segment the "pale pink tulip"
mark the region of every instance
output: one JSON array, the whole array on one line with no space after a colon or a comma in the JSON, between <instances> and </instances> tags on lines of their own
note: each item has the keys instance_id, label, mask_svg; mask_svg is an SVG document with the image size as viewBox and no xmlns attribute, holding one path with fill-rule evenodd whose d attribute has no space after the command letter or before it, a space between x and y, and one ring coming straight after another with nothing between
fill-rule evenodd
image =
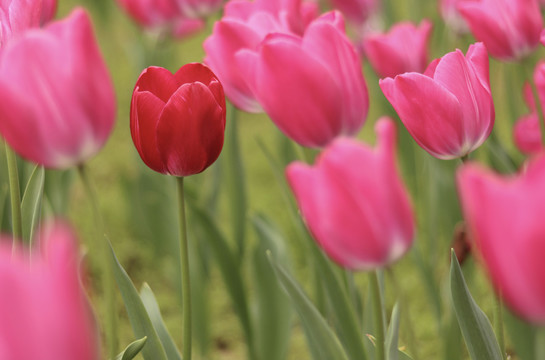
<instances>
[{"instance_id":1,"label":"pale pink tulip","mask_svg":"<svg viewBox=\"0 0 545 360\"><path fill-rule=\"evenodd\" d=\"M447 26L457 34L464 34L469 32L469 28L466 21L460 13L458 9L458 4L467 0L440 0L439 9L441 16L445 22Z\"/></svg>"},{"instance_id":2,"label":"pale pink tulip","mask_svg":"<svg viewBox=\"0 0 545 360\"><path fill-rule=\"evenodd\" d=\"M361 28L372 15L378 11L379 7L379 0L329 0L333 8L339 10L349 22L355 25L356 27Z\"/></svg>"},{"instance_id":3,"label":"pale pink tulip","mask_svg":"<svg viewBox=\"0 0 545 360\"><path fill-rule=\"evenodd\" d=\"M44 360L98 360L98 344L90 309L80 285L78 273L79 261L73 234L67 226L58 223L41 236L41 254L33 253L31 263L28 254L19 251L12 256L11 247L7 246L8 242L0 244L0 359L13 360L39 359Z\"/></svg>"},{"instance_id":4,"label":"pale pink tulip","mask_svg":"<svg viewBox=\"0 0 545 360\"><path fill-rule=\"evenodd\" d=\"M399 74L407 72L424 72L428 64L428 44L432 29L432 25L430 21L424 19L418 27L409 22L402 22L395 25L385 34L377 33L366 36L363 42L365 55L373 67L377 74L381 77L394 77Z\"/></svg>"},{"instance_id":5,"label":"pale pink tulip","mask_svg":"<svg viewBox=\"0 0 545 360\"><path fill-rule=\"evenodd\" d=\"M307 29L303 38L286 34L270 34L255 51L248 50L240 51L236 57L239 67L245 69L247 82L253 94L271 119L285 135L304 146L311 147L323 147L340 135L355 135L364 124L369 106L368 93L358 56L355 49L338 25L320 18L313 22ZM332 16L343 19L337 12L324 15L328 18Z\"/></svg>"},{"instance_id":6,"label":"pale pink tulip","mask_svg":"<svg viewBox=\"0 0 545 360\"><path fill-rule=\"evenodd\" d=\"M432 156L442 159L450 159L462 157L479 147L488 137L493 127L495 115L489 84L488 54L482 42L470 46L466 56L459 50L447 54L431 63L425 73L408 73L381 80L379 84L386 97L391 103L409 132L418 144Z\"/></svg>"},{"instance_id":7,"label":"pale pink tulip","mask_svg":"<svg viewBox=\"0 0 545 360\"><path fill-rule=\"evenodd\" d=\"M413 241L415 229L413 214L407 192L397 172L395 162L396 138L395 125L391 119L380 119L375 126L378 137L378 145L375 149L348 138L340 138L336 140L322 152L314 166L298 162L290 164L286 172L287 178L308 228L317 242L331 258L343 267L356 270L368 270L387 265L399 259L410 247Z\"/></svg>"},{"instance_id":8,"label":"pale pink tulip","mask_svg":"<svg viewBox=\"0 0 545 360\"><path fill-rule=\"evenodd\" d=\"M4 46L12 38L17 37L28 29L38 27L45 24L53 18L56 10L56 0L4 0L0 2L0 48Z\"/></svg>"},{"instance_id":9,"label":"pale pink tulip","mask_svg":"<svg viewBox=\"0 0 545 360\"><path fill-rule=\"evenodd\" d=\"M224 0L175 0L178 7L182 14L189 18L204 18L212 14L217 11L222 7Z\"/></svg>"},{"instance_id":10,"label":"pale pink tulip","mask_svg":"<svg viewBox=\"0 0 545 360\"><path fill-rule=\"evenodd\" d=\"M474 36L485 44L491 55L499 59L508 61L521 59L533 51L538 45L543 24L540 8L537 0L467 0L459 2L458 9L466 20Z\"/></svg>"},{"instance_id":11,"label":"pale pink tulip","mask_svg":"<svg viewBox=\"0 0 545 360\"><path fill-rule=\"evenodd\" d=\"M524 172L516 176L505 176L492 173L473 164L463 166L458 172L458 186L464 215L479 255L490 276L495 287L511 308L526 320L539 324L545 325L545 263L542 258L545 253L545 223L543 219L543 204L545 204L545 157L541 156L530 163Z\"/></svg>"},{"instance_id":12,"label":"pale pink tulip","mask_svg":"<svg viewBox=\"0 0 545 360\"><path fill-rule=\"evenodd\" d=\"M206 53L205 62L217 75L224 87L226 95L235 106L245 111L252 112L261 112L262 109L246 82L248 76L245 68L241 68L235 60L236 54L242 50L247 49L254 50L269 33L285 33L301 35L310 21L317 16L318 10L314 3L303 3L299 0L257 0L253 2L245 0L232 0L226 4L223 18L214 24L213 33L206 40L203 45Z\"/></svg>"},{"instance_id":13,"label":"pale pink tulip","mask_svg":"<svg viewBox=\"0 0 545 360\"><path fill-rule=\"evenodd\" d=\"M32 29L10 42L0 54L0 132L13 149L28 160L54 168L66 168L80 163L88 159L100 150L111 132L115 117L115 100L113 86L105 64L95 40L90 20L86 12L78 8L66 19L52 23L43 29Z\"/></svg>"}]
</instances>

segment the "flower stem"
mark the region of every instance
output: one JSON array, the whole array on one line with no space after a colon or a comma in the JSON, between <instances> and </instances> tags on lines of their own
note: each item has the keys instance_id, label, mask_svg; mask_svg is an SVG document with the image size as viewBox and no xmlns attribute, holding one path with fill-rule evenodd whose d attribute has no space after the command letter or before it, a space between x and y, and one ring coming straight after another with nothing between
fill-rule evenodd
<instances>
[{"instance_id":1,"label":"flower stem","mask_svg":"<svg viewBox=\"0 0 545 360\"><path fill-rule=\"evenodd\" d=\"M5 149L7 161L10 194L11 208L12 222L13 244L15 245L22 237L22 226L21 203L21 198L19 181L16 156L14 151L5 142Z\"/></svg>"},{"instance_id":2,"label":"flower stem","mask_svg":"<svg viewBox=\"0 0 545 360\"><path fill-rule=\"evenodd\" d=\"M536 334L535 349L535 359L545 359L545 327L541 327L537 328Z\"/></svg>"},{"instance_id":3,"label":"flower stem","mask_svg":"<svg viewBox=\"0 0 545 360\"><path fill-rule=\"evenodd\" d=\"M495 332L500 348L502 354L502 358L505 360L506 358L505 344L505 340L503 324L503 305L502 300L500 294L495 296L494 313L494 324Z\"/></svg>"},{"instance_id":4,"label":"flower stem","mask_svg":"<svg viewBox=\"0 0 545 360\"><path fill-rule=\"evenodd\" d=\"M77 168L86 193L91 205L95 222L99 248L101 253L101 259L100 263L103 281L103 289L105 298L106 318L106 326L105 331L108 344L108 354L110 359L116 359L118 345L117 332L116 299L115 298L115 286L113 280L113 270L112 265L109 259L111 255L104 229L104 223L98 207L97 197L86 170L83 164L79 164Z\"/></svg>"},{"instance_id":5,"label":"flower stem","mask_svg":"<svg viewBox=\"0 0 545 360\"><path fill-rule=\"evenodd\" d=\"M384 315L382 298L381 291L379 283L378 270L370 272L370 283L372 296L375 330L374 328L375 342L375 348L376 360L385 360L385 346L384 323Z\"/></svg>"},{"instance_id":6,"label":"flower stem","mask_svg":"<svg viewBox=\"0 0 545 360\"><path fill-rule=\"evenodd\" d=\"M192 344L191 325L191 301L190 284L189 261L188 247L187 230L185 208L184 185L184 177L177 177L178 196L180 236L180 260L181 268L182 290L183 322L183 360L191 360L191 348Z\"/></svg>"}]
</instances>

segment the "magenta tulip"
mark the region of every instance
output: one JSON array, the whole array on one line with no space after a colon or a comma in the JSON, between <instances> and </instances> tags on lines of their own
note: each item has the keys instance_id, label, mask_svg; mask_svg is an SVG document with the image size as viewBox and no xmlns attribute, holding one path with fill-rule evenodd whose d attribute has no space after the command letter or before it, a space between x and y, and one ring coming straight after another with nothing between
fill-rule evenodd
<instances>
[{"instance_id":1,"label":"magenta tulip","mask_svg":"<svg viewBox=\"0 0 545 360\"><path fill-rule=\"evenodd\" d=\"M379 7L379 0L329 0L329 1L333 7L341 12L348 21L358 28L361 29L370 17L378 11Z\"/></svg>"},{"instance_id":2,"label":"magenta tulip","mask_svg":"<svg viewBox=\"0 0 545 360\"><path fill-rule=\"evenodd\" d=\"M240 67L235 60L236 54L244 49L255 50L268 33L287 33L302 34L309 21L317 15L317 8L315 4L303 3L299 0L284 0L280 1L260 0L253 1L239 0L231 1L226 4L223 18L214 24L213 33L206 40L203 45L206 53L205 63L216 73L224 86L227 97L237 107L245 111L257 113L263 111L246 82L248 76L245 69Z\"/></svg>"},{"instance_id":3,"label":"magenta tulip","mask_svg":"<svg viewBox=\"0 0 545 360\"><path fill-rule=\"evenodd\" d=\"M201 64L193 63L182 66L174 75L162 67L150 67L144 70L137 81L132 97L130 123L132 139L142 159L147 166L160 173L178 176L187 176L202 172L216 160L223 146L226 116L226 105L222 86L210 69Z\"/></svg>"},{"instance_id":4,"label":"magenta tulip","mask_svg":"<svg viewBox=\"0 0 545 360\"><path fill-rule=\"evenodd\" d=\"M342 19L338 13L329 13L310 24L303 37L285 34L270 34L255 51L248 50L240 51L236 57L239 67L245 69L247 82L252 92L268 115L284 134L301 145L309 147L323 147L340 135L355 135L365 122L368 109L368 93L358 56L354 47L344 33ZM331 18L338 19L331 22Z\"/></svg>"},{"instance_id":5,"label":"magenta tulip","mask_svg":"<svg viewBox=\"0 0 545 360\"><path fill-rule=\"evenodd\" d=\"M115 118L115 100L113 86L106 67L95 40L88 14L81 9L77 9L65 20L52 23L43 29L31 29L9 43L0 55L0 132L12 148L28 160L54 168L66 168L83 162L98 152L102 147L110 134Z\"/></svg>"},{"instance_id":6,"label":"magenta tulip","mask_svg":"<svg viewBox=\"0 0 545 360\"><path fill-rule=\"evenodd\" d=\"M541 156L530 163L523 173L516 176L504 176L492 173L473 164L463 166L458 172L458 185L464 216L480 257L490 276L494 285L511 309L528 321L545 325L545 263L542 258L545 253L545 224L543 220L543 205L545 201L545 157Z\"/></svg>"},{"instance_id":7,"label":"magenta tulip","mask_svg":"<svg viewBox=\"0 0 545 360\"><path fill-rule=\"evenodd\" d=\"M407 72L424 72L428 64L428 45L432 27L432 23L424 19L418 27L409 22L405 22L399 23L393 26L388 33L383 34L377 33L366 36L363 42L365 55L373 67L377 74L381 77L394 77L399 74Z\"/></svg>"},{"instance_id":8,"label":"magenta tulip","mask_svg":"<svg viewBox=\"0 0 545 360\"><path fill-rule=\"evenodd\" d=\"M67 359L98 360L98 343L90 310L78 279L79 261L72 231L65 225L57 224L41 236L41 254L33 253L31 263L29 254L18 252L12 255L11 247L6 242L0 244L0 359L13 360L39 359L44 360L63 360Z\"/></svg>"},{"instance_id":9,"label":"magenta tulip","mask_svg":"<svg viewBox=\"0 0 545 360\"><path fill-rule=\"evenodd\" d=\"M499 59L508 61L521 59L526 56L536 48L540 39L540 34L543 27L543 22L538 0L467 0L459 3L458 8L466 20L474 36L485 44L491 55Z\"/></svg>"},{"instance_id":10,"label":"magenta tulip","mask_svg":"<svg viewBox=\"0 0 545 360\"><path fill-rule=\"evenodd\" d=\"M45 24L53 18L56 10L56 0L5 0L0 2L0 47L2 47L12 38L17 37L30 28L35 28Z\"/></svg>"},{"instance_id":11,"label":"magenta tulip","mask_svg":"<svg viewBox=\"0 0 545 360\"><path fill-rule=\"evenodd\" d=\"M432 156L442 159L450 159L462 157L479 147L489 135L493 127L495 114L489 83L488 55L483 43L477 43L470 46L466 56L459 50L447 54L441 58L433 61L424 74L416 73L407 73L391 78L380 80L381 89L396 111L409 132L418 144Z\"/></svg>"},{"instance_id":12,"label":"magenta tulip","mask_svg":"<svg viewBox=\"0 0 545 360\"><path fill-rule=\"evenodd\" d=\"M448 27L453 31L458 34L464 34L469 32L469 28L466 21L460 13L458 9L458 4L466 0L440 0L439 8L441 16L445 22Z\"/></svg>"},{"instance_id":13,"label":"magenta tulip","mask_svg":"<svg viewBox=\"0 0 545 360\"><path fill-rule=\"evenodd\" d=\"M378 146L374 149L349 138L340 138L336 140L321 153L315 165L311 166L299 162L291 163L285 172L307 226L317 242L331 258L343 267L356 270L367 270L387 265L401 257L409 248L413 241L415 229L413 215L408 195L397 172L395 164L395 125L391 119L380 119L375 128L378 135Z\"/></svg>"}]
</instances>

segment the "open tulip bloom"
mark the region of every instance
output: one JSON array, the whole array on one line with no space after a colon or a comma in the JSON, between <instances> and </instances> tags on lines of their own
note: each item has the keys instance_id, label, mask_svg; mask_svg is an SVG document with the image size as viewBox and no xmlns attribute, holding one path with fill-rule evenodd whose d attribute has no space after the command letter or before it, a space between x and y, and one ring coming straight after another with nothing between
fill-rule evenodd
<instances>
[{"instance_id":1,"label":"open tulip bloom","mask_svg":"<svg viewBox=\"0 0 545 360\"><path fill-rule=\"evenodd\" d=\"M431 62L424 74L412 72L380 80L381 89L396 111L409 132L418 144L431 155L440 159L452 159L465 156L477 148L487 139L494 125L495 113L489 83L488 55L483 43L477 43L470 46L465 56L459 49Z\"/></svg>"}]
</instances>

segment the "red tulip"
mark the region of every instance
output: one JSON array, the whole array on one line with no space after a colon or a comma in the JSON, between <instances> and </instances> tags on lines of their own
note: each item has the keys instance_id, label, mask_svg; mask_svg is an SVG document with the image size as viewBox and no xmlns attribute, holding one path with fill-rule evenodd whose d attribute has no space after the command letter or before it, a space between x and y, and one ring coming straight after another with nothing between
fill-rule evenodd
<instances>
[{"instance_id":1,"label":"red tulip","mask_svg":"<svg viewBox=\"0 0 545 360\"><path fill-rule=\"evenodd\" d=\"M93 35L92 26L87 13L78 8L66 19L52 23L43 29L31 29L9 43L0 54L0 132L13 149L28 160L55 168L66 168L80 163L88 159L101 149L110 134L115 118L115 100L113 87L105 64Z\"/></svg>"},{"instance_id":2,"label":"red tulip","mask_svg":"<svg viewBox=\"0 0 545 360\"><path fill-rule=\"evenodd\" d=\"M186 176L202 172L216 160L223 147L226 113L226 107L223 89L221 84L209 68L199 63L183 65L174 75L164 68L150 67L144 70L136 83L132 98L130 122L132 139L142 159L148 167L160 173L178 176Z\"/></svg>"},{"instance_id":3,"label":"red tulip","mask_svg":"<svg viewBox=\"0 0 545 360\"><path fill-rule=\"evenodd\" d=\"M491 55L502 60L517 60L526 56L536 48L540 39L540 34L543 27L543 22L538 0L474 0L472 1L461 1L458 5L459 11L466 20L474 36L485 44Z\"/></svg>"},{"instance_id":4,"label":"red tulip","mask_svg":"<svg viewBox=\"0 0 545 360\"><path fill-rule=\"evenodd\" d=\"M408 195L397 172L395 164L395 125L391 119L380 119L375 126L379 139L377 148L373 149L352 139L344 138L337 139L321 153L315 165L311 166L298 162L290 164L285 172L307 226L318 243L330 257L340 265L350 269L367 270L384 266L400 258L412 244L414 236L414 220Z\"/></svg>"},{"instance_id":5,"label":"red tulip","mask_svg":"<svg viewBox=\"0 0 545 360\"><path fill-rule=\"evenodd\" d=\"M478 252L498 292L515 312L528 321L545 325L545 263L543 259L545 252L545 223L543 219L543 204L545 204L545 157L541 156L531 163L524 172L516 176L504 176L493 173L473 164L464 165L458 172L458 186L464 215Z\"/></svg>"},{"instance_id":6,"label":"red tulip","mask_svg":"<svg viewBox=\"0 0 545 360\"><path fill-rule=\"evenodd\" d=\"M451 159L464 156L479 147L489 135L493 127L495 114L489 85L488 54L482 43L477 43L470 46L466 56L459 50L447 54L431 63L425 73L407 73L391 78L380 80L381 89L396 111L409 132L421 147L433 156L442 159Z\"/></svg>"},{"instance_id":7,"label":"red tulip","mask_svg":"<svg viewBox=\"0 0 545 360\"><path fill-rule=\"evenodd\" d=\"M12 255L11 248L0 242L0 359L13 360L39 359L44 360L65 360L69 359L88 360L98 360L98 344L89 306L80 285L78 274L79 261L72 231L65 225L57 224L41 236L41 253L33 253L31 263L29 255L18 252Z\"/></svg>"},{"instance_id":8,"label":"red tulip","mask_svg":"<svg viewBox=\"0 0 545 360\"><path fill-rule=\"evenodd\" d=\"M432 28L431 21L425 20L417 27L409 22L404 22L396 24L392 27L388 33L383 34L377 33L366 36L363 43L365 55L373 67L377 74L381 77L394 77L399 74L407 72L424 72L428 64L427 49Z\"/></svg>"}]
</instances>

